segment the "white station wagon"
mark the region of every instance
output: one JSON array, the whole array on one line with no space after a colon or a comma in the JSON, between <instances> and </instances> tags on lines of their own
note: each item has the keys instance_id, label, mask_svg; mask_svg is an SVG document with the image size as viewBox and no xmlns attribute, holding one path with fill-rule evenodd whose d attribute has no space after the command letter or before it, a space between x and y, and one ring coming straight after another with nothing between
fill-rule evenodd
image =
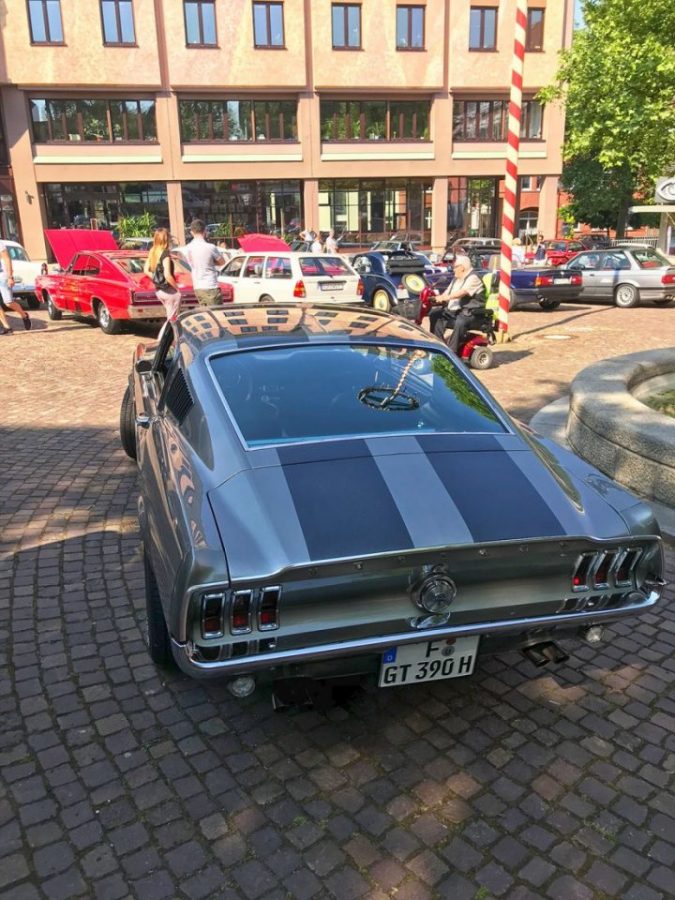
<instances>
[{"instance_id":1,"label":"white station wagon","mask_svg":"<svg viewBox=\"0 0 675 900\"><path fill-rule=\"evenodd\" d=\"M275 251L266 253L252 253L234 257L223 270L218 279L233 286L235 302L247 303L262 301L274 301L286 303L296 301L334 302L340 304L363 303L363 284L357 272L341 256L295 252Z\"/></svg>"}]
</instances>

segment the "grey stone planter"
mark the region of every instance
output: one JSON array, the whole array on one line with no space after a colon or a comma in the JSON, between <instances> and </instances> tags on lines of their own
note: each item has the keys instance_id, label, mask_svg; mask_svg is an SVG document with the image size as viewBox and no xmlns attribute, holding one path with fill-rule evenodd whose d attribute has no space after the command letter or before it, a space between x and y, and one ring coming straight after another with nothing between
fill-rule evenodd
<instances>
[{"instance_id":1,"label":"grey stone planter","mask_svg":"<svg viewBox=\"0 0 675 900\"><path fill-rule=\"evenodd\" d=\"M566 437L574 451L618 482L647 498L675 507L675 419L650 409L632 395L632 390L648 379L675 373L675 348L626 355L598 363L582 371L572 382Z\"/></svg>"}]
</instances>

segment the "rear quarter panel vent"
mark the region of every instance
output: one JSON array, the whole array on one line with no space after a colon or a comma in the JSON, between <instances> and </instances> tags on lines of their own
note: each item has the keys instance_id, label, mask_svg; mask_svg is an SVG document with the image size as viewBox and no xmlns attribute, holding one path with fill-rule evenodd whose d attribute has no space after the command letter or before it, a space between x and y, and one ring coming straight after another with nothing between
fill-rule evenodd
<instances>
[{"instance_id":1,"label":"rear quarter panel vent","mask_svg":"<svg viewBox=\"0 0 675 900\"><path fill-rule=\"evenodd\" d=\"M179 368L176 372L167 390L166 399L166 406L179 423L181 425L194 404L194 400L191 393L184 375L183 371Z\"/></svg>"}]
</instances>

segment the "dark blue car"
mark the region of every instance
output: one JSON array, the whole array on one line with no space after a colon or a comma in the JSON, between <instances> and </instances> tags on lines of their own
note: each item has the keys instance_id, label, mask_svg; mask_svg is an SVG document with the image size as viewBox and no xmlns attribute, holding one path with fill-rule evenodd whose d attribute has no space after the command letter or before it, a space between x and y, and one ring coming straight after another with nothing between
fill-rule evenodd
<instances>
[{"instance_id":1,"label":"dark blue car","mask_svg":"<svg viewBox=\"0 0 675 900\"><path fill-rule=\"evenodd\" d=\"M364 287L364 302L376 309L387 312L391 311L403 313L409 318L415 317L407 307L417 302L419 294L426 284L437 285L443 290L452 275L452 271L435 265L423 254L415 252L404 252L371 251L358 254L352 258L352 266L360 274ZM405 278L407 276L417 276L417 280Z\"/></svg>"}]
</instances>

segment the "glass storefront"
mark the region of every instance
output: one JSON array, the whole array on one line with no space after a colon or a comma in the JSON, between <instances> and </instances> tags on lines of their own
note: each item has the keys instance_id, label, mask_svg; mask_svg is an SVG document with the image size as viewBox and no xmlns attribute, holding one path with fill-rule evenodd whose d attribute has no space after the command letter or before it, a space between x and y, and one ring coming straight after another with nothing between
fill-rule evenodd
<instances>
[{"instance_id":1,"label":"glass storefront","mask_svg":"<svg viewBox=\"0 0 675 900\"><path fill-rule=\"evenodd\" d=\"M491 177L487 178L451 177L449 181L448 212L447 220L448 240L452 241L462 237L496 237L499 233L502 205L503 179Z\"/></svg>"},{"instance_id":2,"label":"glass storefront","mask_svg":"<svg viewBox=\"0 0 675 900\"><path fill-rule=\"evenodd\" d=\"M95 228L115 230L120 218L140 215L147 212L154 216L157 226L169 227L169 219L166 184L162 182L144 183L108 183L60 184L48 183L43 186L48 228Z\"/></svg>"},{"instance_id":3,"label":"glass storefront","mask_svg":"<svg viewBox=\"0 0 675 900\"><path fill-rule=\"evenodd\" d=\"M252 180L248 181L216 181L182 182L183 208L187 226L193 218L200 218L208 225L219 226L213 230L219 236L235 236L247 233L268 233L282 236L297 231L303 224L302 182L298 180Z\"/></svg>"},{"instance_id":4,"label":"glass storefront","mask_svg":"<svg viewBox=\"0 0 675 900\"><path fill-rule=\"evenodd\" d=\"M405 239L418 241L427 246L431 240L432 182L410 179L332 179L319 181L319 220L318 227L320 231L335 230L336 236L344 235L343 246L350 244L366 245L374 241L389 238L394 234L405 235Z\"/></svg>"}]
</instances>

